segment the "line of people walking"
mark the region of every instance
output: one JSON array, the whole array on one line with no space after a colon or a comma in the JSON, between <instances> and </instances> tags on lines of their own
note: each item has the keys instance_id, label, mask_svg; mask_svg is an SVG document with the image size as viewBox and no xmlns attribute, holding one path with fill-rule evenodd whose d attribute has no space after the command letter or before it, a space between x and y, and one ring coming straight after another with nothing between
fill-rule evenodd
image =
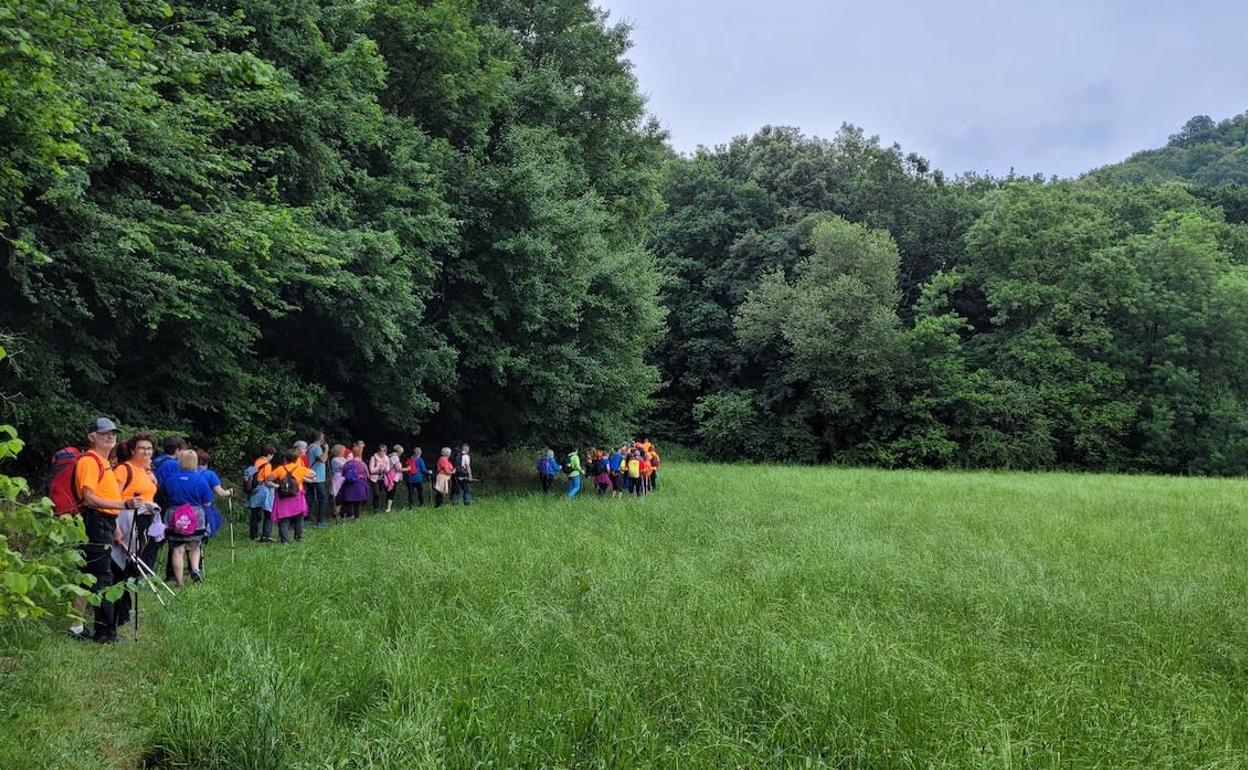
<instances>
[{"instance_id":1,"label":"line of people walking","mask_svg":"<svg viewBox=\"0 0 1248 770\"><path fill-rule=\"evenodd\" d=\"M115 422L102 416L89 425L85 452L69 445L54 454L47 485L56 514L82 517L87 542L81 546L93 593L103 594L113 584L145 576L153 578L163 544L168 544L164 575L179 587L203 580L203 544L225 524L217 502L231 500L234 494L212 468L211 454L174 435L163 440L158 456L154 436L138 432L121 442ZM242 474L242 490L249 512L248 534L252 541L272 542L274 525L281 544L301 542L306 522L321 528L333 521L358 521L366 504L374 514L392 511L400 488L405 487L408 507L424 506L428 494L435 509L446 503L472 505L475 476L468 444L443 448L431 467L417 447L408 452L400 444L378 444L370 455L363 440L330 445L322 431L279 451L275 444L262 447ZM561 463L547 449L536 465L542 491L549 495L559 474L567 476L566 498L573 499L590 483L601 497L645 496L658 488L660 456L652 440L627 441L616 448L569 452ZM69 629L74 637L110 644L121 639L116 630L131 618L132 596L125 594L113 603L101 596L90 631L80 622ZM75 607L85 617L85 599Z\"/></svg>"},{"instance_id":2,"label":"line of people walking","mask_svg":"<svg viewBox=\"0 0 1248 770\"><path fill-rule=\"evenodd\" d=\"M400 444L379 444L366 461L366 442L329 445L320 431L309 441L296 441L289 451L279 453L274 445L265 446L244 473L244 491L248 494L249 536L253 541L272 542L273 523L277 524L280 543L301 542L305 521L322 528L332 521L358 520L366 503L371 505L372 513L391 512L400 487L405 486L408 506L425 506L427 485L435 508L447 502L471 505L474 476L468 444L462 444L456 449L443 447L433 469L428 466L418 446L408 454Z\"/></svg>"}]
</instances>

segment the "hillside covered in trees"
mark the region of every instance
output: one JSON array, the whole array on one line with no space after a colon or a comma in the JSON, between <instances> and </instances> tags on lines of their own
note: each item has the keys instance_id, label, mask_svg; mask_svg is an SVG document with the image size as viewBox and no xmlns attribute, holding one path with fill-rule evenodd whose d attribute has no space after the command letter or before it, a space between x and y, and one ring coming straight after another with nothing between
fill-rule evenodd
<instances>
[{"instance_id":1,"label":"hillside covered in trees","mask_svg":"<svg viewBox=\"0 0 1248 770\"><path fill-rule=\"evenodd\" d=\"M366 437L421 434L469 439L489 447L605 442L640 427L726 458L943 467L1075 468L1223 474L1248 471L1248 224L1245 115L1219 124L1196 117L1166 146L1073 180L954 177L849 125L828 140L773 126L689 156L674 155L644 105L627 59L630 33L581 0L442 0L161 2L11 5L0 21L6 52L0 62L0 341L13 354L4 364L2 420L15 423L39 455L74 438L96 411L135 425L183 431L233 457L247 443L320 427Z\"/></svg>"},{"instance_id":2,"label":"hillside covered in trees","mask_svg":"<svg viewBox=\"0 0 1248 770\"><path fill-rule=\"evenodd\" d=\"M1162 148L1138 152L1122 162L1101 168L1089 174L1103 182L1120 184L1157 183L1179 180L1207 186L1248 184L1248 112L1217 122L1205 115L1192 117Z\"/></svg>"}]
</instances>

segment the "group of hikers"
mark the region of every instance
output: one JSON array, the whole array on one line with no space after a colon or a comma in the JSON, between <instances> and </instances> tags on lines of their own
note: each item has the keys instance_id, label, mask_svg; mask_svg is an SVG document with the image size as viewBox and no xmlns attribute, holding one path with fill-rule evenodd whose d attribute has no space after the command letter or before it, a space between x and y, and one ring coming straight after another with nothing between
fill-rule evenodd
<instances>
[{"instance_id":1,"label":"group of hikers","mask_svg":"<svg viewBox=\"0 0 1248 770\"><path fill-rule=\"evenodd\" d=\"M360 439L349 447L340 443L329 447L323 432L317 432L310 441L296 441L289 451L279 453L275 445L267 445L245 471L243 483L250 513L249 536L254 541L271 542L273 522L278 524L280 543L302 540L305 518L319 527L327 526L330 520L358 520L363 505L371 499L372 512L391 512L399 486L406 485L408 506L424 506L427 481L432 487L434 507L441 507L446 500L471 505L474 476L467 443L455 449L445 446L431 469L417 446L406 457L403 446L380 444L366 461L366 443Z\"/></svg>"},{"instance_id":2,"label":"group of hikers","mask_svg":"<svg viewBox=\"0 0 1248 770\"><path fill-rule=\"evenodd\" d=\"M85 452L69 446L54 453L47 486L56 514L81 516L86 536L82 549L93 592L101 594L90 631L79 621L69 631L75 638L113 644L121 639L116 630L129 621L134 604L129 592L110 602L102 595L110 586L133 578L157 581L153 566L168 543L164 577L182 588L187 580L202 581L202 545L224 525L217 501L233 499L234 491L226 487L211 466L211 454L174 435L164 439L158 456L154 436L139 432L121 441L116 423L102 416L89 425ZM271 542L274 522L282 544L302 541L305 519L322 528L332 520L357 520L368 501L374 513L391 512L399 486L405 486L408 506L424 506L429 483L435 508L449 502L471 505L474 476L468 444L443 448L431 468L417 446L408 454L400 444L379 444L367 459L365 441L330 446L319 430L308 441L296 440L288 451L265 445L242 475L242 490L249 513L249 536L252 541ZM549 494L558 473L568 476L567 499L576 498L587 475L602 496L644 495L658 487L659 454L651 440L622 443L617 449L569 453L561 464L550 449L537 462L542 491ZM86 601L76 603L77 615L85 617Z\"/></svg>"},{"instance_id":3,"label":"group of hikers","mask_svg":"<svg viewBox=\"0 0 1248 770\"><path fill-rule=\"evenodd\" d=\"M581 491L584 478L588 477L596 488L598 497L610 495L617 498L630 494L640 496L657 489L660 459L656 445L648 438L625 443L614 449L590 449L583 458L578 451L571 451L563 463L557 461L553 450L547 450L537 463L537 469L543 493L548 495L557 475L562 472L568 476L567 499L575 498Z\"/></svg>"}]
</instances>

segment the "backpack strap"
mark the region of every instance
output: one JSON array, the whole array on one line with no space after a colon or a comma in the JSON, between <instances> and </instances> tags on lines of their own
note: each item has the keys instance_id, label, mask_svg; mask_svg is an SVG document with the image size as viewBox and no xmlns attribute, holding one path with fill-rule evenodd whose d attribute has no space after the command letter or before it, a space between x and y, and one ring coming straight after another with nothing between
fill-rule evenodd
<instances>
[{"instance_id":1,"label":"backpack strap","mask_svg":"<svg viewBox=\"0 0 1248 770\"><path fill-rule=\"evenodd\" d=\"M122 463L122 465L126 470L126 478L125 483L121 484L120 489L124 497L126 488L128 487L133 479L133 468L127 463Z\"/></svg>"},{"instance_id":2,"label":"backpack strap","mask_svg":"<svg viewBox=\"0 0 1248 770\"><path fill-rule=\"evenodd\" d=\"M76 481L77 471L78 464L85 458L89 458L97 464L99 471L97 481L97 486L102 481L105 471L105 467L103 461L96 455L90 452L83 452L75 462L74 469L75 478L74 483L70 485L74 498L78 501L80 508L82 504L82 492Z\"/></svg>"}]
</instances>

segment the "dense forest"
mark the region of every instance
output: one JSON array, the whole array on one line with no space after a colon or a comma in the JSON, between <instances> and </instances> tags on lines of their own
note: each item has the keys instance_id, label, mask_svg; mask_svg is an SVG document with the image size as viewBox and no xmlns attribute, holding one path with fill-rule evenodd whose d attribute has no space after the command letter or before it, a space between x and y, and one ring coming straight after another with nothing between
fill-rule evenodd
<instances>
[{"instance_id":1,"label":"dense forest","mask_svg":"<svg viewBox=\"0 0 1248 770\"><path fill-rule=\"evenodd\" d=\"M0 12L0 345L5 346L0 422L13 422L40 455L75 438L97 411L135 426L181 431L233 457L248 443L318 427L368 438L418 435L469 439L486 448L609 441L639 428L724 458L943 467L1071 468L1221 474L1248 471L1248 113L1220 123L1195 117L1164 147L1070 180L946 176L923 159L847 125L829 140L774 126L686 157L673 153L646 107L628 61L629 31L583 0L450 0L131 2L4 4Z\"/></svg>"}]
</instances>

